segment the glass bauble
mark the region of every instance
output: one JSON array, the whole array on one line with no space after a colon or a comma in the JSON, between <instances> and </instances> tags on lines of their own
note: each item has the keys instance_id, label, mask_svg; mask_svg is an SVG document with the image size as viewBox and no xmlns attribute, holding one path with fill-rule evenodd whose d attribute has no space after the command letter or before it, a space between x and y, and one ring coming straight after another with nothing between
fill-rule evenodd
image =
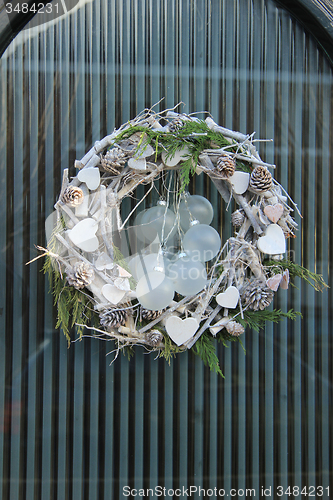
<instances>
[{"instance_id":1,"label":"glass bauble","mask_svg":"<svg viewBox=\"0 0 333 500\"><path fill-rule=\"evenodd\" d=\"M147 239L152 242L157 236L161 242L162 240L162 232L163 234L163 240L176 234L177 228L175 223L176 217L173 211L166 207L166 205L160 204L147 210L143 216L141 220L141 228L142 232Z\"/></svg>"},{"instance_id":2,"label":"glass bauble","mask_svg":"<svg viewBox=\"0 0 333 500\"><path fill-rule=\"evenodd\" d=\"M153 271L146 275L142 276L137 285L136 289L137 299L143 307L149 310L160 310L168 307L173 299L174 293L174 284L163 272Z\"/></svg>"},{"instance_id":3,"label":"glass bauble","mask_svg":"<svg viewBox=\"0 0 333 500\"><path fill-rule=\"evenodd\" d=\"M148 210L143 210L139 212L135 218L134 223L134 229L136 237L142 242L147 242L147 239L144 234L142 230L142 218L147 211Z\"/></svg>"},{"instance_id":4,"label":"glass bauble","mask_svg":"<svg viewBox=\"0 0 333 500\"><path fill-rule=\"evenodd\" d=\"M194 260L187 255L183 255L175 263L170 266L169 278L173 280L176 291L182 295L186 296L189 295L194 295L198 293L206 286L207 280L207 275L205 267L202 263L197 260Z\"/></svg>"},{"instance_id":5,"label":"glass bauble","mask_svg":"<svg viewBox=\"0 0 333 500\"><path fill-rule=\"evenodd\" d=\"M202 196L198 195L186 195L180 203L179 208L180 223L183 230L186 231L191 227L191 220L198 220L201 224L205 224L209 225L213 221L214 212L213 207L209 200Z\"/></svg>"},{"instance_id":6,"label":"glass bauble","mask_svg":"<svg viewBox=\"0 0 333 500\"><path fill-rule=\"evenodd\" d=\"M131 259L129 263L129 267L135 280L139 281L142 276L151 272L155 270L155 268L159 268L158 270L167 274L171 263L166 257L159 253L153 253L145 255L139 253Z\"/></svg>"},{"instance_id":7,"label":"glass bauble","mask_svg":"<svg viewBox=\"0 0 333 500\"><path fill-rule=\"evenodd\" d=\"M202 262L206 262L214 258L219 252L221 245L221 241L219 233L211 226L204 224L197 224L190 227L190 228L185 234L183 240L183 245L184 251L188 254L195 260Z\"/></svg>"}]
</instances>

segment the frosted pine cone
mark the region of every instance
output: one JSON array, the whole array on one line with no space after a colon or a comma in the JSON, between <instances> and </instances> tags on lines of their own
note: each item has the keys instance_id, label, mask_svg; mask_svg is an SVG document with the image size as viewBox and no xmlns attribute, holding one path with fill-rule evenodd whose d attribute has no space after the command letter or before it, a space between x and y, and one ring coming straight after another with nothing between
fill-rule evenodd
<instances>
[{"instance_id":1,"label":"frosted pine cone","mask_svg":"<svg viewBox=\"0 0 333 500\"><path fill-rule=\"evenodd\" d=\"M161 343L163 340L163 335L157 330L152 330L146 334L145 338L147 342L148 342L150 346L154 347Z\"/></svg>"},{"instance_id":2,"label":"frosted pine cone","mask_svg":"<svg viewBox=\"0 0 333 500\"><path fill-rule=\"evenodd\" d=\"M258 165L252 172L250 179L249 188L254 192L259 194L264 192L268 190L272 187L272 176L266 167Z\"/></svg>"},{"instance_id":3,"label":"frosted pine cone","mask_svg":"<svg viewBox=\"0 0 333 500\"><path fill-rule=\"evenodd\" d=\"M253 278L243 288L241 295L242 302L244 307L248 307L256 311L263 310L269 306L272 301L274 296L274 292L266 286L264 282L259 279Z\"/></svg>"},{"instance_id":4,"label":"frosted pine cone","mask_svg":"<svg viewBox=\"0 0 333 500\"><path fill-rule=\"evenodd\" d=\"M241 324L236 321L231 321L226 325L226 329L230 335L234 336L238 336L244 333L244 328Z\"/></svg>"},{"instance_id":5,"label":"frosted pine cone","mask_svg":"<svg viewBox=\"0 0 333 500\"><path fill-rule=\"evenodd\" d=\"M78 187L74 186L68 186L63 193L61 199L62 202L69 205L70 206L74 207L79 205L83 202L84 196L82 189Z\"/></svg>"},{"instance_id":6,"label":"frosted pine cone","mask_svg":"<svg viewBox=\"0 0 333 500\"><path fill-rule=\"evenodd\" d=\"M106 152L105 155L101 155L101 166L106 172L110 172L114 174L119 174L120 169L125 165L127 158L126 153L122 149L118 147L114 147Z\"/></svg>"},{"instance_id":7,"label":"frosted pine cone","mask_svg":"<svg viewBox=\"0 0 333 500\"><path fill-rule=\"evenodd\" d=\"M181 129L184 124L184 120L180 117L177 117L170 122L168 126L170 132L172 133L176 133Z\"/></svg>"},{"instance_id":8,"label":"frosted pine cone","mask_svg":"<svg viewBox=\"0 0 333 500\"><path fill-rule=\"evenodd\" d=\"M104 311L100 314L100 323L103 327L108 328L117 328L125 325L128 315L126 310L112 308Z\"/></svg>"},{"instance_id":9,"label":"frosted pine cone","mask_svg":"<svg viewBox=\"0 0 333 500\"><path fill-rule=\"evenodd\" d=\"M73 286L77 289L81 289L88 285L94 280L95 274L93 268L88 264L84 262L78 262L73 266L72 270L67 273L67 280L69 285Z\"/></svg>"},{"instance_id":10,"label":"frosted pine cone","mask_svg":"<svg viewBox=\"0 0 333 500\"><path fill-rule=\"evenodd\" d=\"M227 156L222 155L218 157L216 165L216 169L219 174L224 178L228 178L232 176L234 174L236 166L236 162L234 158Z\"/></svg>"},{"instance_id":11,"label":"frosted pine cone","mask_svg":"<svg viewBox=\"0 0 333 500\"><path fill-rule=\"evenodd\" d=\"M245 219L244 213L242 211L238 210L237 210L231 214L231 219L232 225L235 227L241 227Z\"/></svg>"},{"instance_id":12,"label":"frosted pine cone","mask_svg":"<svg viewBox=\"0 0 333 500\"><path fill-rule=\"evenodd\" d=\"M155 311L146 309L142 307L140 309L140 315L142 319L148 321L152 321L158 318L165 310L165 309Z\"/></svg>"}]
</instances>

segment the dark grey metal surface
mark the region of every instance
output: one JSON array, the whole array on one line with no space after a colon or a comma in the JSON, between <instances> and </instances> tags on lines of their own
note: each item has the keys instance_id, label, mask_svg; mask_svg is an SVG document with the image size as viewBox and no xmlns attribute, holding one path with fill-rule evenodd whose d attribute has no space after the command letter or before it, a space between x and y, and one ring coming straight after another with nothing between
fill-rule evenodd
<instances>
[{"instance_id":1,"label":"dark grey metal surface","mask_svg":"<svg viewBox=\"0 0 333 500\"><path fill-rule=\"evenodd\" d=\"M332 69L325 55L318 50L318 45L288 13L269 0L144 0L120 0L108 3L95 0L44 31L24 32L10 45L0 61L0 159L1 273L0 452L2 476L0 499L105 500L122 498L125 484L133 488L184 487L255 489L259 499L261 487L271 488L275 499L277 486L329 486L332 479L332 313L332 291L319 294L298 281L286 294L279 292L276 307L301 309L304 319L267 328L259 334L248 330L243 340L247 355L238 344L217 348L225 380L209 372L192 353L183 354L169 364L137 350L131 362L122 356L110 367L112 345L88 338L67 348L66 340L55 328L55 312L40 260L26 268L25 262L36 255L34 244L44 244L44 223L59 193L62 171L83 155L91 144L146 107L165 97L160 109L185 101L185 111L209 110L219 124L245 132L256 131L259 138L274 138L274 143L260 143L260 152L267 161L278 164L276 175L298 203L304 217L297 238L289 243L295 260L322 274L331 286L332 210L330 165L332 149ZM195 190L212 198L216 212L216 222L225 240L231 233L228 214L208 182L198 175Z\"/></svg>"}]
</instances>

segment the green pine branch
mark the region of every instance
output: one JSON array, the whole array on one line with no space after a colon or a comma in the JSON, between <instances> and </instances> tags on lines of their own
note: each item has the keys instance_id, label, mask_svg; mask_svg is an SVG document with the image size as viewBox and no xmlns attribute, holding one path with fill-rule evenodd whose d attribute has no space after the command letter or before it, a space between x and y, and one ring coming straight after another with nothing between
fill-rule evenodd
<instances>
[{"instance_id":1,"label":"green pine branch","mask_svg":"<svg viewBox=\"0 0 333 500\"><path fill-rule=\"evenodd\" d=\"M138 125L129 127L118 135L117 140L118 141L128 138L136 133L141 133L142 135L137 146L136 150L144 151L149 144L155 150L155 158L165 150L167 153L167 158L172 158L178 150L182 149L186 145L189 151L189 157L184 159L180 171L181 186L180 191L184 191L195 171L199 161L199 157L203 150L208 149L217 149L228 146L231 151L235 151L235 146L220 133L212 131L208 126L205 121L201 120L191 121L189 120L184 122L182 127L177 131L172 133L168 132L162 132ZM237 161L237 169L242 171L251 172L250 164Z\"/></svg>"},{"instance_id":2,"label":"green pine branch","mask_svg":"<svg viewBox=\"0 0 333 500\"><path fill-rule=\"evenodd\" d=\"M216 354L216 350L212 338L205 331L197 341L194 346L193 351L196 355L200 356L204 364L209 367L210 370L218 374L224 378L224 376L220 367L219 360Z\"/></svg>"},{"instance_id":3,"label":"green pine branch","mask_svg":"<svg viewBox=\"0 0 333 500\"><path fill-rule=\"evenodd\" d=\"M264 267L268 269L274 274L282 273L280 272L288 269L291 277L299 277L304 280L309 284L317 291L324 291L328 286L325 282L322 275L315 273L300 265L288 260L282 260L277 262L275 261L270 261L264 262Z\"/></svg>"},{"instance_id":4,"label":"green pine branch","mask_svg":"<svg viewBox=\"0 0 333 500\"><path fill-rule=\"evenodd\" d=\"M265 327L265 322L268 321L275 323L279 322L285 318L292 320L294 320L298 317L302 317L301 313L292 309L291 308L288 312L284 312L280 310L267 310L269 309L255 311L247 309L243 311L243 318L241 318L240 314L235 314L234 319L240 323L244 328L247 327L251 328L257 331Z\"/></svg>"}]
</instances>

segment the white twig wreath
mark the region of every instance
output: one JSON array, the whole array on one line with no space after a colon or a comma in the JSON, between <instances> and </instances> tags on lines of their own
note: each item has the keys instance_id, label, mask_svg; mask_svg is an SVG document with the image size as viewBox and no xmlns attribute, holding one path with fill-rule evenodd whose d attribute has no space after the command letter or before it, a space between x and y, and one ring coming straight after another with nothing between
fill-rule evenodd
<instances>
[{"instance_id":1,"label":"white twig wreath","mask_svg":"<svg viewBox=\"0 0 333 500\"><path fill-rule=\"evenodd\" d=\"M224 342L238 340L246 325L256 328L262 327L266 320L277 321L284 317L294 318L299 313L268 309L278 288L287 289L290 274L313 280L317 289L323 284L322 278L286 259L286 239L294 235L297 225L291 214L297 207L283 188L272 176L270 170L276 167L262 161L255 146L253 135L245 135L220 127L209 117L204 120L169 110L159 113L149 109L96 143L81 160L74 163L78 174L70 180L65 169L60 196L55 206L56 219L46 249L41 248L47 256L45 268L53 274L55 302L58 308L58 322L70 341L70 328L76 324L80 339L85 328L90 329L94 337L116 341L116 352L139 344L168 358L195 345L195 350L212 369L221 373L212 337ZM214 210L208 199L186 192L193 173L208 175L227 205L238 205L231 217L235 235L222 244L219 233L211 226ZM159 190L159 198L156 206L144 209L149 194ZM145 195L140 199L135 198L138 186L145 186ZM132 205L122 221L123 200Z\"/></svg>"}]
</instances>

